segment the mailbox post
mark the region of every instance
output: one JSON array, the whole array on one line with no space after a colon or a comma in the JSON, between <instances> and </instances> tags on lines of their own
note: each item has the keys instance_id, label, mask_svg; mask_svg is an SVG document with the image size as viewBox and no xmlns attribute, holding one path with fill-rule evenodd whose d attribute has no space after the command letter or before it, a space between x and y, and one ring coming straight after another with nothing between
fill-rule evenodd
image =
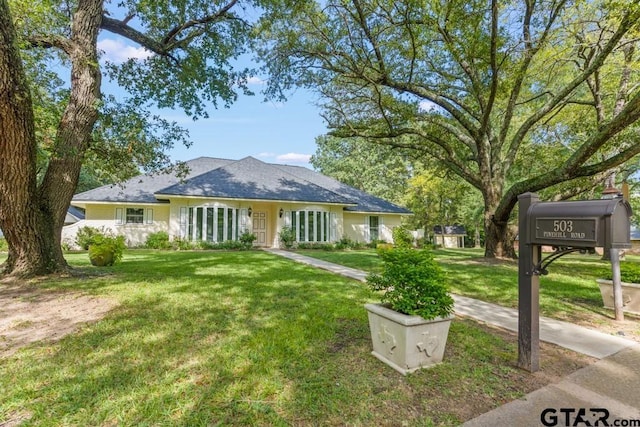
<instances>
[{"instance_id":1,"label":"mailbox post","mask_svg":"<svg viewBox=\"0 0 640 427\"><path fill-rule=\"evenodd\" d=\"M518 196L519 208L519 273L518 284L519 288L518 359L518 366L531 372L539 370L539 275L545 275L550 264L562 256L572 252L594 252L597 246L610 250L612 264L614 268L614 286L617 272L618 291L614 290L614 299L616 303L616 321L621 314L622 298L619 282L619 249L630 248L630 225L631 209L629 204L622 199L608 199L560 202L540 202L536 193L526 193ZM543 245L555 247L555 251L543 260L541 250ZM620 303L620 313L618 313L618 303Z\"/></svg>"},{"instance_id":2,"label":"mailbox post","mask_svg":"<svg viewBox=\"0 0 640 427\"><path fill-rule=\"evenodd\" d=\"M533 246L526 243L528 239L522 233L527 231L527 218L529 207L540 201L536 193L526 193L519 196L519 261L518 296L519 317L518 322L518 366L531 372L539 371L539 276L534 273L534 266L539 263L541 256L541 246L537 245Z\"/></svg>"}]
</instances>

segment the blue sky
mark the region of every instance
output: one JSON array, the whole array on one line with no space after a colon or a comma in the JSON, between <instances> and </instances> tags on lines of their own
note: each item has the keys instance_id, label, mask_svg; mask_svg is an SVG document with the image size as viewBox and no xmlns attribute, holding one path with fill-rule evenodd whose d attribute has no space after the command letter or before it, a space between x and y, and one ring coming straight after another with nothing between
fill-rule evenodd
<instances>
[{"instance_id":1,"label":"blue sky","mask_svg":"<svg viewBox=\"0 0 640 427\"><path fill-rule=\"evenodd\" d=\"M260 93L262 82L258 79L253 79L248 83L255 96L242 96L229 108L213 109L209 111L209 118L194 121L181 111L162 110L161 114L164 118L174 121L189 131L190 138L193 142L192 147L177 146L169 152L173 160L187 160L202 156L238 159L248 156L252 156L267 162L289 164L309 167L308 158L316 151L315 138L327 132L325 124L319 113L319 109L313 103L316 97L308 91L298 90L288 95L288 99L285 103L264 102ZM120 63L130 57L142 58L149 54L144 49L133 46L127 41L115 35L107 33L100 38L98 48L103 52L102 59ZM121 89L105 80L103 84L103 91L116 94Z\"/></svg>"}]
</instances>

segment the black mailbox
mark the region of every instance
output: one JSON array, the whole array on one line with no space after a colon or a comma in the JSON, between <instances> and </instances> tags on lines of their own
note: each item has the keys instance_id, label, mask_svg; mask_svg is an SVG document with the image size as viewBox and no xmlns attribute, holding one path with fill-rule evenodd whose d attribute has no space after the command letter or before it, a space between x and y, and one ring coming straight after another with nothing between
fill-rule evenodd
<instances>
[{"instance_id":1,"label":"black mailbox","mask_svg":"<svg viewBox=\"0 0 640 427\"><path fill-rule=\"evenodd\" d=\"M559 247L590 248L601 247L616 249L624 249L631 248L630 239L630 219L632 212L630 205L624 200L620 198L612 199L554 202L540 202L532 204L527 211L528 233L526 237L526 243L536 245L547 245Z\"/></svg>"}]
</instances>

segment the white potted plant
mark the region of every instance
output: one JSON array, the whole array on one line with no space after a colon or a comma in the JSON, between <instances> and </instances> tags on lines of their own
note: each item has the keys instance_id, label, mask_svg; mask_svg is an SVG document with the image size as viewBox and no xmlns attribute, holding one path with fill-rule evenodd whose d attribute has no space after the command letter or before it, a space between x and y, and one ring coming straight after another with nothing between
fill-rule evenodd
<instances>
[{"instance_id":1,"label":"white potted plant","mask_svg":"<svg viewBox=\"0 0 640 427\"><path fill-rule=\"evenodd\" d=\"M367 283L373 290L382 292L381 304L366 304L369 320L373 346L373 355L399 372L405 375L418 369L432 366L442 361L453 311L454 302L448 290L445 280L445 275L428 250L416 250L409 248L394 248L378 250L383 264L382 274L370 274L367 278Z\"/></svg>"},{"instance_id":2,"label":"white potted plant","mask_svg":"<svg viewBox=\"0 0 640 427\"><path fill-rule=\"evenodd\" d=\"M623 311L634 314L640 315L640 264L631 262L622 262L620 266L621 281L623 305ZM605 308L614 309L612 273L611 269L607 269L602 278L596 280L600 288L603 304Z\"/></svg>"}]
</instances>

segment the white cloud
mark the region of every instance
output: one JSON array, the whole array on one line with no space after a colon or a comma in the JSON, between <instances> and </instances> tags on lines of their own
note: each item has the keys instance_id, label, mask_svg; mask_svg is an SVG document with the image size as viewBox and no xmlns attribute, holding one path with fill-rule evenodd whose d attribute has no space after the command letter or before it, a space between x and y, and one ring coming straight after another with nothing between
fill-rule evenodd
<instances>
[{"instance_id":1,"label":"white cloud","mask_svg":"<svg viewBox=\"0 0 640 427\"><path fill-rule=\"evenodd\" d=\"M276 154L271 152L262 152L256 155L257 157L266 158L271 158L276 157Z\"/></svg>"},{"instance_id":2,"label":"white cloud","mask_svg":"<svg viewBox=\"0 0 640 427\"><path fill-rule=\"evenodd\" d=\"M103 39L103 40L98 41L97 47L102 53L102 59L114 63L122 63L132 58L141 60L150 57L153 53L142 47L136 47L126 44L122 39Z\"/></svg>"},{"instance_id":3,"label":"white cloud","mask_svg":"<svg viewBox=\"0 0 640 427\"><path fill-rule=\"evenodd\" d=\"M266 80L254 76L249 78L246 83L250 85L262 85L266 84Z\"/></svg>"},{"instance_id":4,"label":"white cloud","mask_svg":"<svg viewBox=\"0 0 640 427\"><path fill-rule=\"evenodd\" d=\"M290 153L286 153L288 154L284 154L276 156L276 160L279 161L286 161L294 163L308 163L310 160L311 156L310 154Z\"/></svg>"}]
</instances>

